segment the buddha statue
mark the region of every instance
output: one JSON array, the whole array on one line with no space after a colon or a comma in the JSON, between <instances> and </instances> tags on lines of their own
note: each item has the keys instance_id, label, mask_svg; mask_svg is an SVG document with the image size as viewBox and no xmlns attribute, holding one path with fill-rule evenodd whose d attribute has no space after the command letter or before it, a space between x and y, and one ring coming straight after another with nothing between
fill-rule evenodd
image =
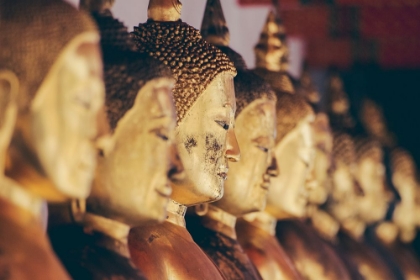
<instances>
[{"instance_id":1,"label":"buddha statue","mask_svg":"<svg viewBox=\"0 0 420 280\"><path fill-rule=\"evenodd\" d=\"M257 253L258 248L251 242L247 248L242 248L235 232L235 226L237 219L249 213L264 210L270 178L278 173L276 160L272 156L276 130L275 95L270 86L259 77L248 70L242 57L229 47L230 35L223 13L220 1L216 0L207 1L201 32L204 39L218 47L233 61L238 73L234 80L235 85L237 109L235 129L241 151L241 162L231 164L228 178L226 182L224 196L219 201L203 206L196 206L196 215L188 215L188 228L194 239L218 266L227 279L259 279L263 278L268 279L272 276L280 276L289 279L295 279L299 277L287 256L281 248L272 248L269 235L268 242L263 238L264 251L271 250L272 257L265 261L270 264L269 275L260 270L260 275L247 255L251 250ZM259 232L266 233L258 228L251 225L247 230L249 234L259 238ZM243 220L238 220L237 226L243 225Z\"/></svg>"},{"instance_id":2,"label":"buddha statue","mask_svg":"<svg viewBox=\"0 0 420 280\"><path fill-rule=\"evenodd\" d=\"M380 253L382 257L386 256L387 265L392 268L394 273L399 273L398 277L406 279L419 279L419 261L412 249L409 243L413 241L416 231L416 217L417 207L414 206L417 186L416 173L416 167L411 157L407 152L396 146L396 140L394 135L389 130L386 123L386 119L382 108L375 102L369 98L365 98L362 103L360 115L360 120L370 137L380 142L385 161L385 165L387 168L387 186L390 187L394 195L390 192L381 195L388 197L387 213L384 219L378 221L368 229L366 236L369 242L374 245L376 250Z\"/></svg>"},{"instance_id":3,"label":"buddha statue","mask_svg":"<svg viewBox=\"0 0 420 280\"><path fill-rule=\"evenodd\" d=\"M150 223L163 221L166 217L166 207L171 194L171 188L168 184L169 170L175 165L170 161L176 157L173 140L176 120L172 96L173 79L169 68L147 55L137 52L134 42L129 38L129 33L123 24L113 17L108 9L90 10L100 29L104 66L104 77L106 93L105 105L110 129L112 145L100 152L91 194L84 204L84 209L72 209L74 223L66 224L50 229L49 233L55 250L71 275L75 279L146 279L131 262L127 239L130 228Z\"/></svg>"},{"instance_id":4,"label":"buddha statue","mask_svg":"<svg viewBox=\"0 0 420 280\"><path fill-rule=\"evenodd\" d=\"M321 98L320 94L313 83L310 75L306 68L303 72L299 84L296 89L297 94L303 96L312 107L316 113L315 120L312 125L314 137L315 154L311 172L316 184L310 190L308 199L307 212L308 221L321 237L329 240L334 239L339 229L339 225L333 217L322 207L326 202L328 195L331 190L331 184L330 171L332 164L332 151L333 137L329 122L329 117L321 109Z\"/></svg>"},{"instance_id":5,"label":"buddha statue","mask_svg":"<svg viewBox=\"0 0 420 280\"><path fill-rule=\"evenodd\" d=\"M342 226L342 232L339 233L336 248L349 267L360 275L364 279L400 279L397 272L393 267L394 265L386 260L387 256L382 255L373 247L371 243L366 241L364 236L367 226L383 218L387 209L387 199L385 194L384 175L384 170L382 162L382 151L378 143L370 138L362 137L358 137L354 142L355 149L354 162L352 173L353 178L357 183L359 194L354 196L354 200L349 202L347 197L341 199L341 201L346 201L347 208L352 215L344 215L340 218L339 205L344 202L337 201L334 204L339 207L330 207ZM334 190L338 189L339 184L339 180L334 178Z\"/></svg>"},{"instance_id":6,"label":"buddha statue","mask_svg":"<svg viewBox=\"0 0 420 280\"><path fill-rule=\"evenodd\" d=\"M41 211L45 200L52 202L59 202L74 198L84 199L89 194L96 163L96 146L103 142L101 135L105 133L101 111L104 99L102 75L102 63L98 44L99 36L94 24L85 13L79 12L67 3L57 0L42 0L38 1L20 0L1 0L0 5L0 85L1 151L2 175L0 181L0 278L13 279L70 279L52 250L41 223Z\"/></svg>"},{"instance_id":7,"label":"buddha statue","mask_svg":"<svg viewBox=\"0 0 420 280\"><path fill-rule=\"evenodd\" d=\"M256 56L256 68L254 72L268 82L274 90L286 93L294 93L294 88L291 79L287 73L289 66L288 58L289 52L286 42L286 37L285 28L279 15L272 9L269 13L258 42L254 49Z\"/></svg>"},{"instance_id":8,"label":"buddha statue","mask_svg":"<svg viewBox=\"0 0 420 280\"><path fill-rule=\"evenodd\" d=\"M181 4L178 0L153 0L149 2L148 21L135 27L132 34L140 51L145 52L170 67L173 77L176 81L173 92L177 118L174 140L185 171L183 174L175 174L171 177L172 195L167 209L168 213L166 221L158 225L143 226L132 229L129 236L129 244L131 256L134 263L149 279L224 279L219 270L194 241L186 229L184 215L188 206L215 201L222 197L228 170L228 161L239 161L239 149L233 128L236 106L233 79L236 74L236 70L231 61L220 50L203 40L199 31L180 20Z\"/></svg>"}]
</instances>

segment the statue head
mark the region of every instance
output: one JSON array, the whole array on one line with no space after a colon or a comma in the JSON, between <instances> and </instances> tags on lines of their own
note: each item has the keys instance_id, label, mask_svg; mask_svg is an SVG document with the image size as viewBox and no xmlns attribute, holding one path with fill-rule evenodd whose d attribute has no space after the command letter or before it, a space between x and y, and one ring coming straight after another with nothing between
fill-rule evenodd
<instances>
[{"instance_id":1,"label":"statue head","mask_svg":"<svg viewBox=\"0 0 420 280\"><path fill-rule=\"evenodd\" d=\"M309 187L314 185L308 179L309 171L313 161L314 150L312 124L314 117L313 111L307 102L301 96L282 93L277 95L277 106L276 110L277 120L277 135L274 150L274 155L278 163L280 174L278 177L272 178L269 191L266 211L279 219L289 217L301 217L305 215L308 199Z\"/></svg>"},{"instance_id":2,"label":"statue head","mask_svg":"<svg viewBox=\"0 0 420 280\"><path fill-rule=\"evenodd\" d=\"M175 142L185 170L185 177L172 176L173 193L172 198L181 204L190 205L212 201L222 198L224 182L227 176L229 160L236 161L239 157L239 150L233 128L236 108L233 80L236 71L231 61L220 50L203 40L198 30L179 20L179 6L172 0L151 0L149 4L149 20L135 28L133 34L140 51L145 52L171 68L172 75L176 82L173 90L177 119L177 125L175 133Z\"/></svg>"},{"instance_id":3,"label":"statue head","mask_svg":"<svg viewBox=\"0 0 420 280\"><path fill-rule=\"evenodd\" d=\"M320 94L313 83L310 75L308 71L303 71L299 84L296 89L296 94L303 96L306 100L309 103L316 113L315 120L312 126L313 128L315 152L314 163L311 171L316 182L315 187L311 188L309 195L309 207L308 212L309 211L326 201L330 187L331 182L329 174L330 168L332 163L331 159L332 147L333 142L329 119L327 115L319 110L321 97Z\"/></svg>"},{"instance_id":4,"label":"statue head","mask_svg":"<svg viewBox=\"0 0 420 280\"><path fill-rule=\"evenodd\" d=\"M416 207L417 209L416 200L416 193L418 189L417 174L417 169L414 161L411 155L407 151L400 148L395 148L391 153L391 175L393 185L397 191L401 199L401 201L397 205L392 218L394 223L397 225L400 238L403 242L410 242L415 238L416 232Z\"/></svg>"},{"instance_id":5,"label":"statue head","mask_svg":"<svg viewBox=\"0 0 420 280\"><path fill-rule=\"evenodd\" d=\"M42 0L34 2L27 0L1 0L0 24L3 31L0 35L0 68L11 72L17 79L19 88L16 100L17 110L17 121L13 133L13 137L7 154L6 175L36 195L55 201L61 201L67 198L85 198L89 193L96 162L96 152L94 142L100 132L98 128L102 121L100 112L103 105L102 65L98 43L99 37L95 25L86 14L78 11L65 2L57 0Z\"/></svg>"},{"instance_id":6,"label":"statue head","mask_svg":"<svg viewBox=\"0 0 420 280\"><path fill-rule=\"evenodd\" d=\"M257 211L261 211L265 208L268 190L270 185L270 177L277 175L278 171L276 162L272 155L272 151L276 135L276 98L270 87L260 78L254 74L248 71L238 70L238 74L235 78L235 88L237 108L236 114L235 129L241 153L241 161L230 164L229 176L225 184L225 191L223 197L218 201L213 204L231 214L239 217L245 214Z\"/></svg>"},{"instance_id":7,"label":"statue head","mask_svg":"<svg viewBox=\"0 0 420 280\"><path fill-rule=\"evenodd\" d=\"M330 119L331 127L335 130L349 129L354 127L354 121L350 114L350 101L347 94L344 90L344 85L342 80L340 76L336 73L332 73L329 78L328 85L326 100L327 113Z\"/></svg>"},{"instance_id":8,"label":"statue head","mask_svg":"<svg viewBox=\"0 0 420 280\"><path fill-rule=\"evenodd\" d=\"M333 147L332 152L333 162L333 166L331 174L332 182L332 188L326 206L328 211L340 224L342 228L356 236L360 236L364 231L364 227L357 217L357 198L360 196L361 192L355 178L356 153L353 139L348 134L340 132L335 132L333 135Z\"/></svg>"},{"instance_id":9,"label":"statue head","mask_svg":"<svg viewBox=\"0 0 420 280\"><path fill-rule=\"evenodd\" d=\"M325 202L331 189L330 171L332 164L332 157L333 137L331 129L330 129L328 116L324 113L317 113L312 127L313 129L315 151L314 162L311 171L316 182L316 185L311 190L309 194L309 203L316 205L320 205Z\"/></svg>"},{"instance_id":10,"label":"statue head","mask_svg":"<svg viewBox=\"0 0 420 280\"><path fill-rule=\"evenodd\" d=\"M389 195L385 183L385 168L383 162L383 153L382 148L379 142L367 137L359 137L355 139L356 161L355 176L362 190L364 195L359 198L357 203L359 216L366 224L371 224L383 219L388 209Z\"/></svg>"},{"instance_id":11,"label":"statue head","mask_svg":"<svg viewBox=\"0 0 420 280\"><path fill-rule=\"evenodd\" d=\"M387 146L392 146L396 143L394 137L387 127L386 120L382 108L371 99L364 99L361 106L360 115L360 119L364 127L370 136L378 140L382 145Z\"/></svg>"},{"instance_id":12,"label":"statue head","mask_svg":"<svg viewBox=\"0 0 420 280\"><path fill-rule=\"evenodd\" d=\"M170 160L174 158L173 136L175 128L176 119L172 96L173 81L170 69L147 55L132 51L134 46L124 25L109 14L92 13L100 29L104 66L104 77L106 93L105 103L111 134L112 145L107 149L102 150L98 158L98 164L91 194L87 200L87 211L98 214L134 226L149 221L163 220L166 216L166 208L171 192L171 188L168 184L168 174L171 167Z\"/></svg>"}]
</instances>

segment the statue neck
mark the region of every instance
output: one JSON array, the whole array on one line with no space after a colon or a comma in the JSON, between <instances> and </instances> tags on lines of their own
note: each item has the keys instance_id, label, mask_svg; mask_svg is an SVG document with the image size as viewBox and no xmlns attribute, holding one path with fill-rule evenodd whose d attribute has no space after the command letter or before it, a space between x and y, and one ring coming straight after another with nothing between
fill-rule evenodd
<instances>
[{"instance_id":1,"label":"statue neck","mask_svg":"<svg viewBox=\"0 0 420 280\"><path fill-rule=\"evenodd\" d=\"M130 258L127 240L130 229L130 226L120 222L97 215L90 213L85 213L82 223L85 231L91 233L98 232L104 234L106 237L99 241L99 245L100 245L125 257Z\"/></svg>"},{"instance_id":2,"label":"statue neck","mask_svg":"<svg viewBox=\"0 0 420 280\"><path fill-rule=\"evenodd\" d=\"M2 198L8 202L12 205L18 208L23 211L12 211L6 214L10 217L16 222L24 226L35 223L41 225L42 221L41 215L42 213L42 206L44 201L39 197L34 195L23 188L18 183L11 179L3 176L0 180L0 198Z\"/></svg>"},{"instance_id":3,"label":"statue neck","mask_svg":"<svg viewBox=\"0 0 420 280\"><path fill-rule=\"evenodd\" d=\"M275 217L264 211L260 211L262 212L251 213L244 216L243 217L244 221L245 220L256 227L268 233L272 236L274 236L276 231L276 228L277 220Z\"/></svg>"},{"instance_id":4,"label":"statue neck","mask_svg":"<svg viewBox=\"0 0 420 280\"><path fill-rule=\"evenodd\" d=\"M171 199L170 198L167 208L167 221L177 225L185 228L186 226L185 220L185 216L187 208L186 206L179 203Z\"/></svg>"},{"instance_id":5,"label":"statue neck","mask_svg":"<svg viewBox=\"0 0 420 280\"><path fill-rule=\"evenodd\" d=\"M205 216L202 217L203 225L207 228L212 230L223 234L233 239L237 239L235 228L236 223L237 219L236 217L222 210L221 209L210 204L208 206L208 210Z\"/></svg>"}]
</instances>

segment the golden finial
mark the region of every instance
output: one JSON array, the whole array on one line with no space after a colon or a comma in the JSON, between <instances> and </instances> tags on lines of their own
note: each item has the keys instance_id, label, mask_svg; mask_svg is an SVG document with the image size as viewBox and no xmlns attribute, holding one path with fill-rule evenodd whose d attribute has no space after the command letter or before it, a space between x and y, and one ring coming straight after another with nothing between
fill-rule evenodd
<instances>
[{"instance_id":1,"label":"golden finial","mask_svg":"<svg viewBox=\"0 0 420 280\"><path fill-rule=\"evenodd\" d=\"M230 42L230 35L224 15L220 0L207 0L205 11L201 27L201 33L204 39L210 43L219 46L228 46Z\"/></svg>"},{"instance_id":2,"label":"golden finial","mask_svg":"<svg viewBox=\"0 0 420 280\"><path fill-rule=\"evenodd\" d=\"M88 12L101 12L106 11L111 9L115 1L116 0L81 0L79 5L81 10L84 10Z\"/></svg>"},{"instance_id":3,"label":"golden finial","mask_svg":"<svg viewBox=\"0 0 420 280\"><path fill-rule=\"evenodd\" d=\"M281 71L286 71L288 67L288 49L286 45L285 38L286 38L284 25L279 17L273 10L269 12L266 22L264 26L258 43L254 49L256 56L256 64L257 68L261 68L276 72Z\"/></svg>"},{"instance_id":4,"label":"golden finial","mask_svg":"<svg viewBox=\"0 0 420 280\"><path fill-rule=\"evenodd\" d=\"M150 0L148 8L148 19L156 21L177 21L181 18L182 3L178 0Z\"/></svg>"}]
</instances>

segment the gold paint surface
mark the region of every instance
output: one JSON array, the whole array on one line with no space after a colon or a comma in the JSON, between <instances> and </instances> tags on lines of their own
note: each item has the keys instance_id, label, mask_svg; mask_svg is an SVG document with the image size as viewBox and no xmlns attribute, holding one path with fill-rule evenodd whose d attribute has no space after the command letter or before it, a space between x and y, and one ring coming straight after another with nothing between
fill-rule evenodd
<instances>
[{"instance_id":1,"label":"gold paint surface","mask_svg":"<svg viewBox=\"0 0 420 280\"><path fill-rule=\"evenodd\" d=\"M272 165L273 159L272 150L274 146L276 125L275 102L267 99L260 99L254 101L249 105L236 117L235 130L241 152L241 161L230 163L228 177L225 183L224 196L218 201L213 203L213 205L237 217L239 217L250 212L261 211L265 208L268 190L270 186L270 174L278 173L276 164Z\"/></svg>"}]
</instances>

